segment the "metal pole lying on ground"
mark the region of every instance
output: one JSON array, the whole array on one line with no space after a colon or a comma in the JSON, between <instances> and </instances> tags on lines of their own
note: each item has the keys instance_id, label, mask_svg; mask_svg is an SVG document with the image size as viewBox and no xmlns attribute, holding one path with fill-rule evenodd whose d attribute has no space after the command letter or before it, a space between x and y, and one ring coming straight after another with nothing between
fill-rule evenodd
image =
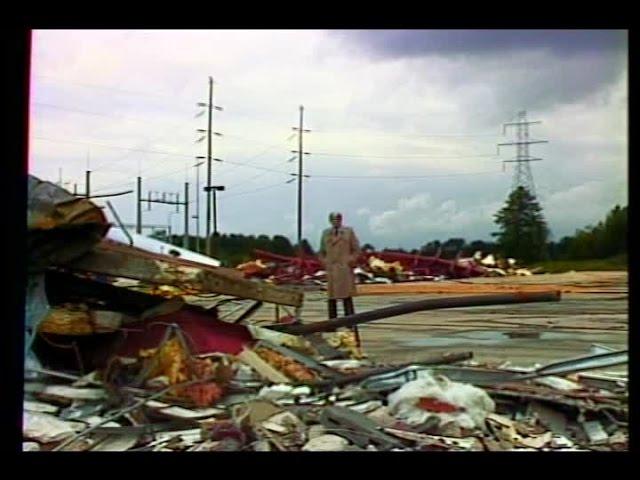
<instances>
[{"instance_id":1,"label":"metal pole lying on ground","mask_svg":"<svg viewBox=\"0 0 640 480\"><path fill-rule=\"evenodd\" d=\"M421 311L441 309L508 304L559 301L561 297L560 291L551 291L549 292L537 292L488 295L421 300L359 313L333 320L319 322L303 325L273 325L268 328L290 334L305 335L320 332L327 332L377 320Z\"/></svg>"},{"instance_id":2,"label":"metal pole lying on ground","mask_svg":"<svg viewBox=\"0 0 640 480\"><path fill-rule=\"evenodd\" d=\"M314 387L341 386L362 381L370 377L399 370L406 367L414 365L437 365L455 363L471 359L473 356L472 352L454 352L434 355L432 357L423 359L419 361L408 362L403 364L379 368L375 369L371 369L365 372L346 376L339 378L325 379L311 383Z\"/></svg>"}]
</instances>

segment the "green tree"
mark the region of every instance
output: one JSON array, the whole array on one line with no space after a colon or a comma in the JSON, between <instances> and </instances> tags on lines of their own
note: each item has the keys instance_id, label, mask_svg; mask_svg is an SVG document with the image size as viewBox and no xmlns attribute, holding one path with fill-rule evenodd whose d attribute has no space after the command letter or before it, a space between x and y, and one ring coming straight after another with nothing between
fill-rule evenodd
<instances>
[{"instance_id":1,"label":"green tree","mask_svg":"<svg viewBox=\"0 0 640 480\"><path fill-rule=\"evenodd\" d=\"M527 262L542 260L546 255L547 239L550 234L540 206L533 195L525 188L521 186L511 192L503 208L493 216L501 231L492 233L497 239L497 245L502 254Z\"/></svg>"},{"instance_id":2,"label":"green tree","mask_svg":"<svg viewBox=\"0 0 640 480\"><path fill-rule=\"evenodd\" d=\"M588 226L582 229L578 229L575 233L573 237L564 237L561 242L562 246L560 255L560 258L569 259L588 259L605 258L620 254L627 252L627 207L621 207L617 204L607 215L605 220L600 222L595 226Z\"/></svg>"},{"instance_id":3,"label":"green tree","mask_svg":"<svg viewBox=\"0 0 640 480\"><path fill-rule=\"evenodd\" d=\"M419 251L420 255L427 256L432 256L436 255L438 251L442 246L441 242L439 240L435 240L427 243L421 247Z\"/></svg>"},{"instance_id":4,"label":"green tree","mask_svg":"<svg viewBox=\"0 0 640 480\"><path fill-rule=\"evenodd\" d=\"M479 251L486 255L486 254L493 253L495 249L495 245L493 243L487 242L480 240L475 240L470 242L467 247L469 255L473 255L475 252Z\"/></svg>"},{"instance_id":5,"label":"green tree","mask_svg":"<svg viewBox=\"0 0 640 480\"><path fill-rule=\"evenodd\" d=\"M272 242L272 252L278 254L288 256L294 256L294 249L290 241L287 237L279 235L274 235Z\"/></svg>"}]
</instances>

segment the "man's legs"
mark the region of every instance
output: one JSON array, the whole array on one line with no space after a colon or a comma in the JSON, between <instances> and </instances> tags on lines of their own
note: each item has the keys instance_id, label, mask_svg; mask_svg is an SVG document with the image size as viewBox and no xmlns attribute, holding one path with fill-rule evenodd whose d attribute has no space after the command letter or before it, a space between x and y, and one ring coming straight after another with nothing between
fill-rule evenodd
<instances>
[{"instance_id":1,"label":"man's legs","mask_svg":"<svg viewBox=\"0 0 640 480\"><path fill-rule=\"evenodd\" d=\"M347 298L343 299L343 304L344 308L345 316L353 315L355 313L353 301L352 296ZM355 336L356 342L358 349L362 348L361 347L361 342L359 332L357 326L352 326L352 330Z\"/></svg>"},{"instance_id":2,"label":"man's legs","mask_svg":"<svg viewBox=\"0 0 640 480\"><path fill-rule=\"evenodd\" d=\"M345 316L353 315L355 313L354 310L353 299L350 297L343 299L343 304L344 308Z\"/></svg>"},{"instance_id":3,"label":"man's legs","mask_svg":"<svg viewBox=\"0 0 640 480\"><path fill-rule=\"evenodd\" d=\"M329 298L328 301L328 311L329 319L332 319L337 318L337 303L336 299L333 299Z\"/></svg>"}]
</instances>

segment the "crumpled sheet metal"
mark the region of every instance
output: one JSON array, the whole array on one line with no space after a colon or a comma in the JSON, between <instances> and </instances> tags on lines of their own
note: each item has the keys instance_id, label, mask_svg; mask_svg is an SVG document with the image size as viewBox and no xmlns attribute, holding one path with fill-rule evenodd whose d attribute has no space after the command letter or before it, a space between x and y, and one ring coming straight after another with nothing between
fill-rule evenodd
<instances>
[{"instance_id":1,"label":"crumpled sheet metal","mask_svg":"<svg viewBox=\"0 0 640 480\"><path fill-rule=\"evenodd\" d=\"M46 294L45 287L45 276L41 274L39 275L32 275L28 277L26 293L25 334L24 340L25 352L25 366L28 368L40 368L41 364L33 352L32 347L36 334L41 323L47 316L50 311L50 308ZM25 375L32 378L32 373L25 369Z\"/></svg>"},{"instance_id":2,"label":"crumpled sheet metal","mask_svg":"<svg viewBox=\"0 0 640 480\"><path fill-rule=\"evenodd\" d=\"M78 258L88 251L103 238L110 226L100 208L86 198L77 198L62 188L50 182L42 181L29 174L28 181L28 208L27 215L28 237L28 264L30 271L41 269L53 264L58 264Z\"/></svg>"}]
</instances>

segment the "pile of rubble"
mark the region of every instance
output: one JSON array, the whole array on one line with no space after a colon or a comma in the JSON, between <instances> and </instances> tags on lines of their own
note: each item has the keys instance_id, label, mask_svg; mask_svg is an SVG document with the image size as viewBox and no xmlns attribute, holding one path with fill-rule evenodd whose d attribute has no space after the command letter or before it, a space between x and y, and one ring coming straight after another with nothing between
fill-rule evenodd
<instances>
[{"instance_id":1,"label":"pile of rubble","mask_svg":"<svg viewBox=\"0 0 640 480\"><path fill-rule=\"evenodd\" d=\"M493 254L489 254L483 257L482 252L476 252L472 260L482 265L486 270L486 276L529 276L542 271L541 268L529 269L518 266L515 259L511 258L497 258Z\"/></svg>"},{"instance_id":2,"label":"pile of rubble","mask_svg":"<svg viewBox=\"0 0 640 480\"><path fill-rule=\"evenodd\" d=\"M87 199L76 198L55 185L29 177L29 274L26 297L23 444L24 451L113 451L136 450L167 451L350 451L570 449L574 450L627 449L627 378L583 373L627 363L627 352L604 351L590 356L529 369L471 364L472 352L453 352L402 365L380 365L367 360L345 329L366 322L429 309L559 300L559 292L430 299L390 306L328 321L303 324L299 315L304 293L240 277L239 272L152 252L103 238L110 227L100 209ZM248 321L265 302L276 305L275 324L260 327ZM278 309L289 307L297 311L283 322ZM223 312L233 301L241 304Z\"/></svg>"},{"instance_id":3,"label":"pile of rubble","mask_svg":"<svg viewBox=\"0 0 640 480\"><path fill-rule=\"evenodd\" d=\"M549 371L569 371L619 363L623 360L617 351L536 369L512 369L473 365L469 353L444 355L407 365L374 365L366 359L325 360L307 354L314 348L301 338L254 327L253 331L270 340L259 340L238 354L192 355L180 330L173 330L155 350L140 349L137 356L115 358L108 368L82 377L44 369L25 385L23 450L88 451L381 451L626 450L628 446L628 414L626 378L618 376L577 373L549 376Z\"/></svg>"},{"instance_id":4,"label":"pile of rubble","mask_svg":"<svg viewBox=\"0 0 640 480\"><path fill-rule=\"evenodd\" d=\"M357 282L368 284L425 281L437 281L447 279L456 279L485 276L526 276L534 274L538 270L530 270L518 266L513 258L501 259L492 254L485 255L478 251L471 257L465 258L459 257L449 260L435 256L431 257L397 252L384 252L366 251L361 254L354 272ZM326 274L320 261L315 257L307 255L303 258L289 257L260 250L255 250L255 260L240 264L236 267L246 278L259 279L278 284L297 283L301 272L303 282L310 285L324 285L326 281Z\"/></svg>"}]
</instances>

